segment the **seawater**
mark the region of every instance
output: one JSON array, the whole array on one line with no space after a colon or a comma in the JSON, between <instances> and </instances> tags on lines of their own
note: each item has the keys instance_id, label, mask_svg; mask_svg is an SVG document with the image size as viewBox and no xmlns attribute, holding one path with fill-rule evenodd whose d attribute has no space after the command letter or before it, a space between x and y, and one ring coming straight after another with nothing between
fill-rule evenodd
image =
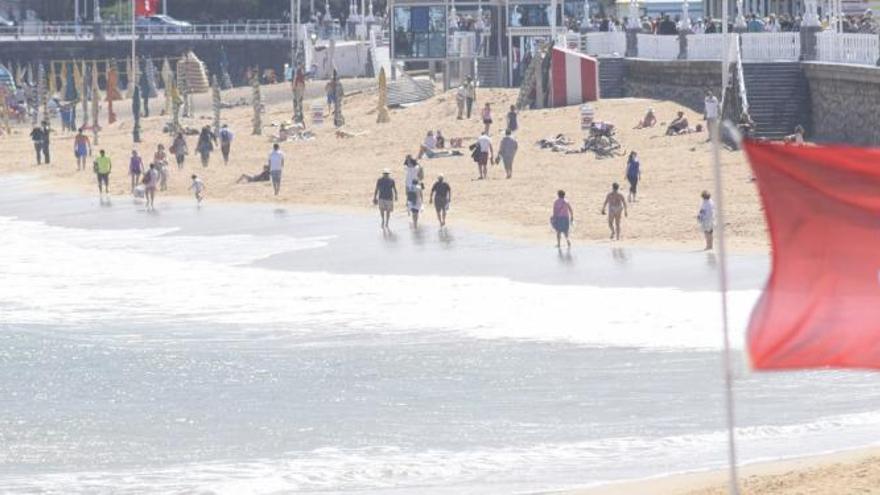
<instances>
[{"instance_id":1,"label":"seawater","mask_svg":"<svg viewBox=\"0 0 880 495\"><path fill-rule=\"evenodd\" d=\"M703 255L632 251L608 257L602 248L583 248L560 262L552 249L514 245L455 230L454 242L431 231L416 237L400 226L397 239L384 238L375 232L371 217L351 219L309 212L174 204L150 217L128 200L117 199L109 209L91 199L23 191L0 200L0 492L123 493L526 493L723 466L726 454L719 352L718 299ZM738 351L736 393L741 458L746 462L842 449L867 444L880 426L880 392L869 374L834 372L751 374ZM741 259L738 266L760 266L730 293L735 343L740 350L749 310L757 297L765 260Z\"/></svg>"}]
</instances>

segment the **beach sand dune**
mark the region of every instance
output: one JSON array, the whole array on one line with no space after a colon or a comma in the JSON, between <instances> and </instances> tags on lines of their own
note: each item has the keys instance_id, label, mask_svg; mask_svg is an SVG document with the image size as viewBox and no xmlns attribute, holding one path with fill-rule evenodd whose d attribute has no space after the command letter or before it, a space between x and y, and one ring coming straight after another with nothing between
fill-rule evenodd
<instances>
[{"instance_id":1,"label":"beach sand dune","mask_svg":"<svg viewBox=\"0 0 880 495\"><path fill-rule=\"evenodd\" d=\"M251 136L251 106L223 110L222 120L237 133L229 166L224 166L218 151L213 154L209 168L202 168L194 151L195 137L189 137L190 155L182 172L172 166L169 190L159 195L187 195L191 173L200 173L208 187L208 201L270 201L369 213L374 183L382 168L391 168L400 184L405 154L416 154L427 130L441 130L446 138L464 138L464 156L422 160L428 189L438 173L443 173L454 189L450 222L507 237L535 239L550 243L549 209L557 190L565 188L577 214L573 232L574 240L608 243L608 229L600 210L611 183L617 180L625 191L625 157L598 160L591 154L563 154L537 148L536 141L560 133L580 143L579 107L520 111L517 138L520 144L512 180L505 180L501 165L490 167L490 180L476 181L477 171L466 147L483 129L476 114L470 120L457 120L454 93L448 92L407 108L392 109L390 124L376 124L376 93L361 81L347 85L355 94L345 99L346 130L355 136L339 139L330 125L315 129L315 140L282 143L287 160L282 194L274 198L269 184L235 184L239 175L258 173L266 161L276 124L290 119L292 104L284 98L286 86L263 87L267 97L264 136ZM662 126L643 130L632 129L650 106L661 123L670 121L682 106L669 102L627 98L601 101L595 104L596 119L615 123L623 148L639 152L643 168L638 203L632 205L623 226L624 243L700 250L703 242L695 219L702 189L713 190L710 152L705 133L667 137ZM767 245L764 223L757 196L744 155L725 150L723 158L730 244L738 250L765 251ZM23 126L14 136L0 138L6 151L0 170L4 172L37 172L58 185L93 192L96 184L92 172L75 172L71 133L57 133L52 141L53 166L36 167L33 149ZM168 118L159 116L142 119L143 143L132 146L129 102L116 102L121 121L104 128L98 148L106 149L115 163L110 185L113 195L128 195L127 161L133 146L150 159L157 144L169 146L172 138L161 131ZM516 89L488 89L479 91L477 109L490 102L495 119L491 134L496 145L502 134L507 110L517 97ZM185 125L196 127L211 124L210 106L203 97L197 105L197 118L183 120ZM248 98L248 88L239 88L223 96L226 101ZM406 219L400 202L391 223L402 227ZM692 125L701 122L700 116L685 109ZM424 223L431 228L437 223L430 209ZM161 108L161 99L155 99L152 108Z\"/></svg>"}]
</instances>

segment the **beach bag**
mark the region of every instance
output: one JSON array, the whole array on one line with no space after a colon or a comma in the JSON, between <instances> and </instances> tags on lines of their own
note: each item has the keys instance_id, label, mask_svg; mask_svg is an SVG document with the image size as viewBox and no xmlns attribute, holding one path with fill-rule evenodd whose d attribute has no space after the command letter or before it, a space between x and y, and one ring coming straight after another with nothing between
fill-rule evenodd
<instances>
[{"instance_id":1,"label":"beach bag","mask_svg":"<svg viewBox=\"0 0 880 495\"><path fill-rule=\"evenodd\" d=\"M480 156L479 146L475 143L475 144L470 145L471 155L472 160L475 162L479 162Z\"/></svg>"}]
</instances>

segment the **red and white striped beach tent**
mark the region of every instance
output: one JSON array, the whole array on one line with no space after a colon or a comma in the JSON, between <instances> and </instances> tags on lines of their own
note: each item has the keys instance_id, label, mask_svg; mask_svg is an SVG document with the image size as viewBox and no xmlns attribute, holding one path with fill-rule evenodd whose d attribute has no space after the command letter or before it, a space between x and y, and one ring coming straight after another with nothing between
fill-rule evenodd
<instances>
[{"instance_id":1,"label":"red and white striped beach tent","mask_svg":"<svg viewBox=\"0 0 880 495\"><path fill-rule=\"evenodd\" d=\"M570 49L559 47L553 47L551 55L551 101L553 107L575 105L599 99L598 61L596 59Z\"/></svg>"}]
</instances>

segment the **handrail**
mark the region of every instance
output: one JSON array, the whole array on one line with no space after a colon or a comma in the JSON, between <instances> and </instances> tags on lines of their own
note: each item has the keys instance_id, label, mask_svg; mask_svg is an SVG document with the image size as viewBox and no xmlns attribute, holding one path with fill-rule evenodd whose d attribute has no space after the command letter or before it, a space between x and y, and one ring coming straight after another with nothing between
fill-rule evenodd
<instances>
[{"instance_id":1,"label":"handrail","mask_svg":"<svg viewBox=\"0 0 880 495\"><path fill-rule=\"evenodd\" d=\"M736 46L736 62L737 80L741 106L741 114L749 115L749 107L743 67L742 54L740 44L737 39Z\"/></svg>"}]
</instances>

